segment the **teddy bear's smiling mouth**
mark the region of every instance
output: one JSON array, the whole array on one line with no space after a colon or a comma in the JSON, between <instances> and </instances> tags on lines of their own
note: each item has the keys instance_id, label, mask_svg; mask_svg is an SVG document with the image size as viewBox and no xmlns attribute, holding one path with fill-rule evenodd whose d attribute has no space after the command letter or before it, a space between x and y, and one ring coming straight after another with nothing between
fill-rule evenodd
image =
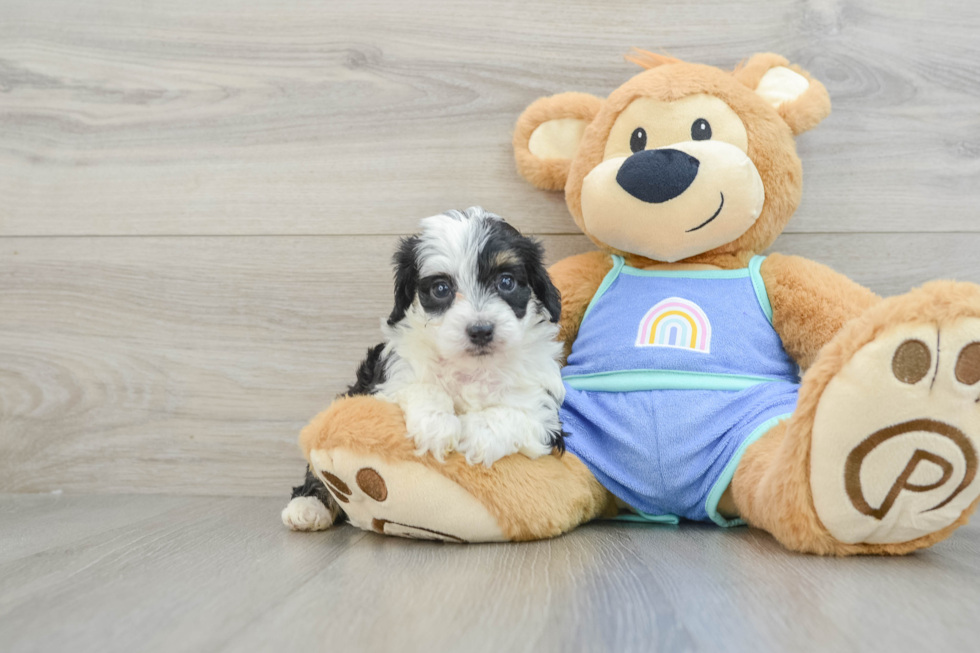
<instances>
[{"instance_id":1,"label":"teddy bear's smiling mouth","mask_svg":"<svg viewBox=\"0 0 980 653\"><path fill-rule=\"evenodd\" d=\"M718 208L715 212L709 219L697 226L693 228L686 231L685 233L690 233L698 230L706 226L718 217L724 205L724 196L723 192L720 192L721 199L720 204Z\"/></svg>"}]
</instances>

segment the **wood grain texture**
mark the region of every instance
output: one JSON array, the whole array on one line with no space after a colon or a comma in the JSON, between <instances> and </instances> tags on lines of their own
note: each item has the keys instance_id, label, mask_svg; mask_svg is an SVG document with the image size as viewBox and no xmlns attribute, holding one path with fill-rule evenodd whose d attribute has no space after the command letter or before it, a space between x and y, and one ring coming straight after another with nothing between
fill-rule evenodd
<instances>
[{"instance_id":1,"label":"wood grain texture","mask_svg":"<svg viewBox=\"0 0 980 653\"><path fill-rule=\"evenodd\" d=\"M69 0L6 1L0 9L0 235L185 234L404 234L417 217L478 203L525 222L536 232L575 232L560 195L536 191L517 177L510 148L511 128L522 109L539 96L572 89L605 95L637 71L620 57L631 45L666 51L683 58L728 68L757 51L777 51L806 67L829 88L836 109L829 120L799 141L807 177L804 201L788 232L980 231L975 208L980 205L980 38L980 3L957 0L897 3L890 0L775 0L630 3L425 0L408 3L374 0L276 2L257 0L248 3L175 0L80 2Z\"/></svg>"},{"instance_id":2,"label":"wood grain texture","mask_svg":"<svg viewBox=\"0 0 980 653\"><path fill-rule=\"evenodd\" d=\"M281 503L278 499L10 495L0 497L0 551L13 542L28 545L0 559L0 634L6 652L69 650L85 653L199 651L448 651L646 651L975 651L980 629L975 610L980 597L980 527L971 524L937 547L903 558L826 559L789 554L762 531L687 524L679 527L598 523L551 541L521 544L460 546L386 538L344 526L323 533L303 534L287 531L276 519ZM96 520L104 525L99 533L89 527Z\"/></svg>"},{"instance_id":3,"label":"wood grain texture","mask_svg":"<svg viewBox=\"0 0 980 653\"><path fill-rule=\"evenodd\" d=\"M963 0L774 0L667 2L392 0L141 1L0 0L0 493L65 491L65 495L0 495L0 651L27 651L447 651L974 651L980 632L980 526L967 526L949 541L908 558L828 560L790 554L758 530L594 524L555 540L530 544L450 546L385 538L344 527L311 536L283 529L277 514L304 467L295 443L299 428L344 387L390 306L389 253L423 216L480 203L544 239L551 261L592 248L576 231L560 194L533 190L514 171L510 131L522 108L539 96L572 89L605 95L637 71L620 57L632 45L727 68L756 51L778 51L808 69L830 89L835 113L798 142L806 177L803 204L774 249L822 261L882 294L895 294L936 277L980 282L980 38L980 4Z\"/></svg>"},{"instance_id":4,"label":"wood grain texture","mask_svg":"<svg viewBox=\"0 0 980 653\"><path fill-rule=\"evenodd\" d=\"M395 249L396 237L121 238L0 239L0 491L152 491L185 494L280 494L303 476L296 439L299 429L352 381L355 367L368 348L380 341L380 320L390 312L392 291L389 253ZM553 237L550 253L561 257L591 247L583 237Z\"/></svg>"},{"instance_id":5,"label":"wood grain texture","mask_svg":"<svg viewBox=\"0 0 980 653\"><path fill-rule=\"evenodd\" d=\"M303 475L296 442L298 430L351 382L356 363L380 337L380 319L390 311L392 287L387 259L397 240L393 237L204 237L0 238L0 492L157 492L181 494L280 495ZM949 276L980 283L979 234L868 234L864 235L786 235L774 249L809 255L883 294L895 294L930 279ZM551 261L592 248L583 236L547 236L544 240Z\"/></svg>"},{"instance_id":6,"label":"wood grain texture","mask_svg":"<svg viewBox=\"0 0 980 653\"><path fill-rule=\"evenodd\" d=\"M28 541L33 551L0 562L0 628L4 651L46 651L64 649L95 651L166 651L215 650L238 634L253 618L271 608L324 569L365 534L351 529L339 530L326 538L296 538L276 520L278 502L222 498L122 497L108 501L78 497L19 497L0 500L3 540ZM36 514L53 511L52 502L68 513L75 532L62 521L55 529ZM88 533L82 523L99 519L104 523L102 532ZM112 525L105 524L105 513L112 514Z\"/></svg>"}]
</instances>

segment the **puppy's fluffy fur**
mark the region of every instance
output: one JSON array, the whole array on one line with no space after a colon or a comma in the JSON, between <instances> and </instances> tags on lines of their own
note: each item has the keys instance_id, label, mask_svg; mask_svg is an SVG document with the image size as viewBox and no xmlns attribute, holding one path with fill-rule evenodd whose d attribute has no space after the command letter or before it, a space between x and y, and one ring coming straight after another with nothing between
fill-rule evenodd
<instances>
[{"instance_id":1,"label":"puppy's fluffy fur","mask_svg":"<svg viewBox=\"0 0 980 653\"><path fill-rule=\"evenodd\" d=\"M440 460L449 450L462 452L469 463L489 465L507 455L519 452L535 458L563 445L558 409L564 396L559 363L563 348L557 341L560 298L543 265L541 247L495 215L474 206L464 212L452 211L422 220L420 234L403 240L396 256L396 303L384 329L384 381L375 389L379 396L398 403L404 411L409 435L414 439L419 455L429 451Z\"/></svg>"},{"instance_id":2,"label":"puppy's fluffy fur","mask_svg":"<svg viewBox=\"0 0 980 653\"><path fill-rule=\"evenodd\" d=\"M395 256L395 306L382 328L385 342L370 349L346 395L373 394L401 405L409 433L420 455L429 452L441 460L448 451L461 451L469 463L489 465L512 452L537 457L565 447L557 411L564 397L559 361L563 351L557 340L561 298L543 266L541 246L483 208L473 207L464 211L452 211L422 220L420 233L403 240ZM322 530L343 513L321 482L308 470L304 483L293 489L292 500L281 515L285 524L296 530Z\"/></svg>"}]
</instances>

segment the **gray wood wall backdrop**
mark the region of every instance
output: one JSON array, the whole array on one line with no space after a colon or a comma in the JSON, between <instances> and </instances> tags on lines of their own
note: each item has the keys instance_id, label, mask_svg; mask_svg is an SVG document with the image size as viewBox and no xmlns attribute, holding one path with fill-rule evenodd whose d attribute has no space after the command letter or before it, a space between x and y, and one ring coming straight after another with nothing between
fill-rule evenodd
<instances>
[{"instance_id":1,"label":"gray wood wall backdrop","mask_svg":"<svg viewBox=\"0 0 980 653\"><path fill-rule=\"evenodd\" d=\"M823 261L883 294L894 294L937 276L980 282L980 3L971 1L821 0L618 2L560 0L491 2L367 0L226 1L173 0L0 0L0 492L140 492L281 495L303 470L294 440L301 425L347 383L363 350L374 342L391 293L387 260L398 235L411 232L420 216L480 203L543 238L553 260L591 247L576 231L560 195L533 190L513 170L510 128L523 107L539 96L572 89L605 95L637 71L620 56L633 45L728 68L757 51L780 51L825 82L835 103L833 116L798 142L806 174L804 202L776 249Z\"/></svg>"}]
</instances>

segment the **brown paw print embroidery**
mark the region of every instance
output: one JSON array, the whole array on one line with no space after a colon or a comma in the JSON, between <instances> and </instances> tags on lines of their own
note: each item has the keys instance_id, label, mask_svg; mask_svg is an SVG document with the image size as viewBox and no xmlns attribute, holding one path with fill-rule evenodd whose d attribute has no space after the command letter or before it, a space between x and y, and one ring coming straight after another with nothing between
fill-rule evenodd
<instances>
[{"instance_id":1,"label":"brown paw print embroidery","mask_svg":"<svg viewBox=\"0 0 980 653\"><path fill-rule=\"evenodd\" d=\"M848 455L844 470L845 489L852 505L860 512L877 520L884 519L902 491L922 493L938 489L949 482L954 474L954 463L937 453L916 448L878 507L870 505L863 488L861 471L864 461L877 449L894 438L911 433L924 432L934 434L953 443L960 453L965 464L962 480L950 488L947 496L925 512L936 510L948 504L972 483L977 473L978 455L971 441L962 430L950 424L934 419L915 419L885 427L873 433L857 445ZM898 346L892 359L892 372L899 381L912 386L932 375L932 382L939 369L938 360L934 366L930 347L920 339L909 339ZM960 349L954 370L955 380L970 387L980 381L980 342L973 342ZM911 480L922 463L932 464L941 472L938 479L929 483L916 483Z\"/></svg>"},{"instance_id":2,"label":"brown paw print embroidery","mask_svg":"<svg viewBox=\"0 0 980 653\"><path fill-rule=\"evenodd\" d=\"M326 486L337 501L341 503L349 503L350 490L346 483L332 473L320 470Z\"/></svg>"},{"instance_id":3,"label":"brown paw print embroidery","mask_svg":"<svg viewBox=\"0 0 980 653\"><path fill-rule=\"evenodd\" d=\"M433 540L464 543L464 539L451 534L384 518L374 517L370 522L372 530L378 533L413 539ZM378 504L384 504L389 498L387 483L378 471L368 466L358 470L354 477L357 488L369 499ZM349 505L354 494L348 484L336 475L325 470L319 470L326 486L337 501Z\"/></svg>"},{"instance_id":4,"label":"brown paw print embroidery","mask_svg":"<svg viewBox=\"0 0 980 653\"><path fill-rule=\"evenodd\" d=\"M387 498L388 492L387 487L381 475L375 470L371 468L361 468L356 475L356 482L359 488L369 497L378 502L384 502Z\"/></svg>"}]
</instances>

